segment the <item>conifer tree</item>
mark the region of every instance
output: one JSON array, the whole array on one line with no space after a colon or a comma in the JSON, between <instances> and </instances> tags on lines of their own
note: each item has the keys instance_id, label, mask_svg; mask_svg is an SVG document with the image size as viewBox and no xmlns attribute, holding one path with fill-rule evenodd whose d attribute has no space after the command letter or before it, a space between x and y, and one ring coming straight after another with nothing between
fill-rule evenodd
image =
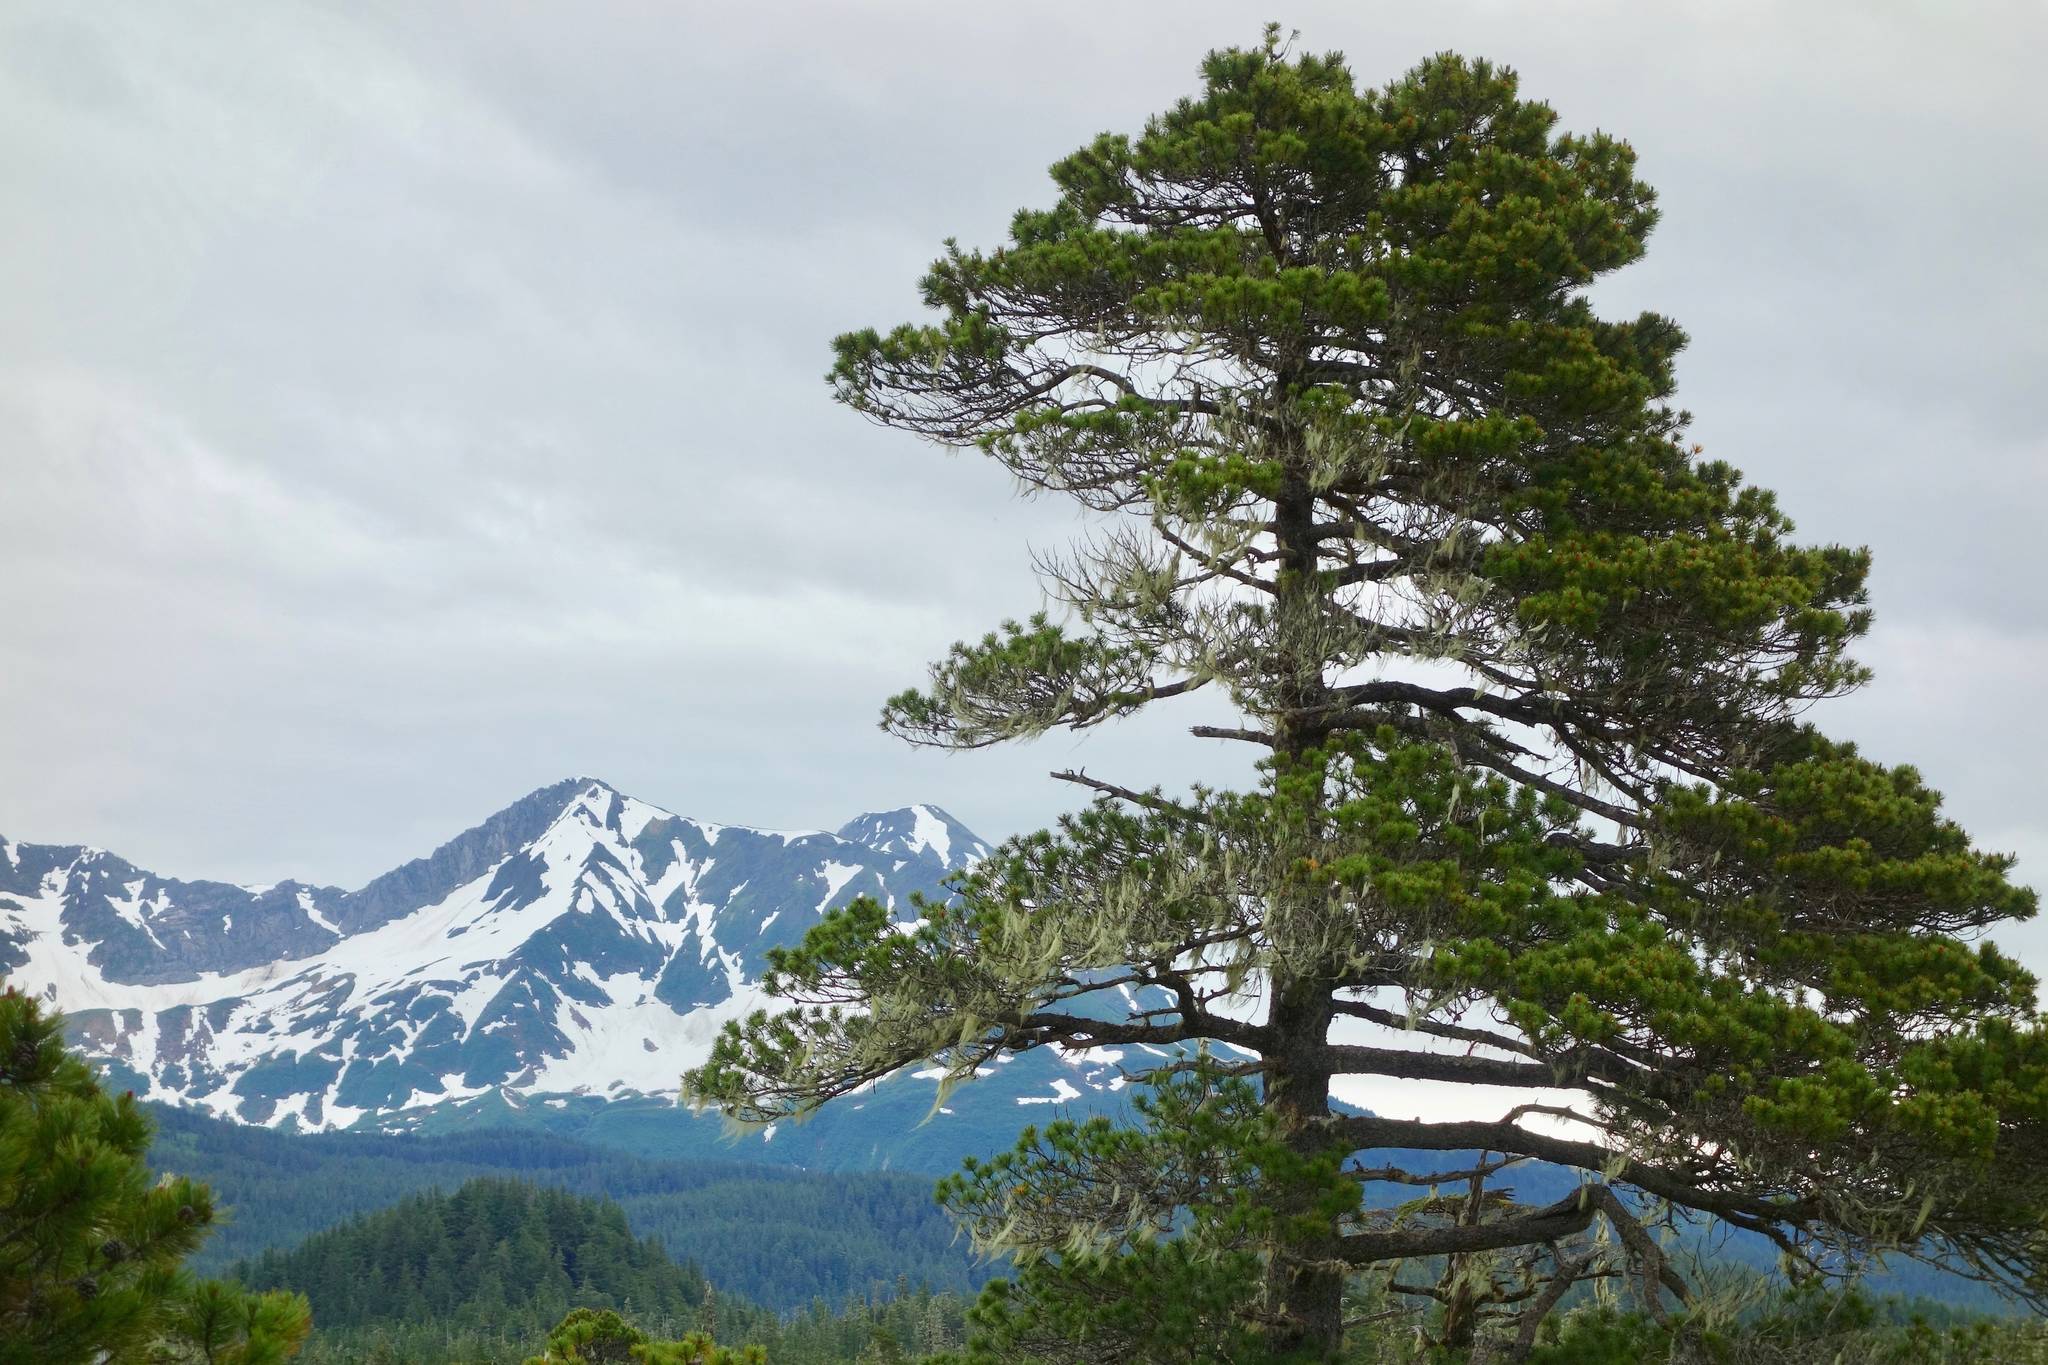
<instances>
[{"instance_id":1,"label":"conifer tree","mask_svg":"<svg viewBox=\"0 0 2048 1365\"><path fill-rule=\"evenodd\" d=\"M194 1282L171 1300L148 1358L150 1365L277 1365L295 1355L309 1332L310 1318L304 1296L283 1292L247 1293L236 1285L217 1281Z\"/></svg>"},{"instance_id":2,"label":"conifer tree","mask_svg":"<svg viewBox=\"0 0 2048 1365\"><path fill-rule=\"evenodd\" d=\"M664 1341L650 1337L613 1310L573 1309L550 1334L543 1354L529 1358L527 1365L766 1365L766 1356L756 1347L736 1348L718 1346L707 1332L693 1331L679 1339Z\"/></svg>"},{"instance_id":3,"label":"conifer tree","mask_svg":"<svg viewBox=\"0 0 2048 1365\"><path fill-rule=\"evenodd\" d=\"M60 1018L10 987L0 994L0 1365L67 1365L106 1361L211 1362L217 1365L272 1365L295 1353L310 1327L304 1298L284 1293L249 1295L229 1285L194 1281L180 1266L204 1239L216 1215L210 1193L202 1184L176 1177L157 1182L144 1162L152 1126L131 1095L108 1096L88 1066L64 1046Z\"/></svg>"},{"instance_id":4,"label":"conifer tree","mask_svg":"<svg viewBox=\"0 0 2048 1365\"><path fill-rule=\"evenodd\" d=\"M1913 768L1883 765L1813 727L1808 708L1866 681L1849 648L1868 627L1865 551L1797 543L1774 498L1692 444L1672 396L1681 329L1660 315L1602 319L1587 286L1641 256L1657 211L1625 142L1568 132L1501 67L1442 54L1381 89L1361 89L1339 56L1293 55L1272 31L1262 45L1210 54L1200 90L1130 136L1107 133L1053 167L1053 205L1016 214L1007 244L984 253L949 243L921 286L934 320L837 339L837 398L877 422L999 461L1028 492L1072 499L1096 528L1074 551L1039 564L1054 609L959 645L885 709L884 727L913 742L962 750L1102 724L1197 693L1224 698L1238 719L1193 730L1259 756L1249 790L1176 792L1067 772L1098 799L1055 829L1009 842L909 931L870 900L836 911L772 965L789 1010L733 1025L685 1090L747 1121L798 1113L931 1057L962 1079L996 1055L1049 1045L1125 1047L1125 1066L1197 1064L1255 1081L1296 1170L1272 1189L1283 1216L1253 1251L1264 1287L1243 1316L1275 1358L1327 1359L1341 1344L1346 1277L1423 1261L1527 1281L1534 1306L1590 1266L1570 1239L1604 1226L1649 1308L1685 1291L1642 1222L1664 1210L1715 1217L1821 1269L1894 1247L2033 1296L2040 1290L2048 1067L2031 976L1979 935L2036 909L2004 857L1976 849ZM1121 1247L1130 1228L1181 1226L1188 1193L1081 1144L1046 1160L1105 1163L1062 1184L1057 1164L983 1191L982 1228L1017 1240L1082 1227ZM1572 1094L1570 1104L1510 1103L1488 1121L1389 1119L1332 1106L1332 1080L1348 1075ZM1516 1201L1518 1161L1576 1171L1580 1186L1558 1201ZM1365 1186L1461 1190L1386 1213L1356 1195ZM1354 1197L1333 1207L1322 1177L1342 1166Z\"/></svg>"}]
</instances>

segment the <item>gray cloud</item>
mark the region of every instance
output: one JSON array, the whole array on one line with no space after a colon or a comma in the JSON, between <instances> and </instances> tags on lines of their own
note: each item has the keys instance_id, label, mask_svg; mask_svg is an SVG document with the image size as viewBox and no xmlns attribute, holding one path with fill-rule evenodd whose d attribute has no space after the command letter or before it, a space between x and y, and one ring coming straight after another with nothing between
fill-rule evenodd
<instances>
[{"instance_id":1,"label":"gray cloud","mask_svg":"<svg viewBox=\"0 0 2048 1365\"><path fill-rule=\"evenodd\" d=\"M915 279L944 236L990 243L1017 206L1045 200L1044 166L1105 127L1128 129L1191 88L1203 49L1257 36L1240 7L1219 3L1106 6L519 4L12 7L0 43L0 504L0 830L14 837L93 840L174 875L360 882L537 784L589 770L659 803L723 819L784 826L834 824L859 809L934 799L989 836L1042 824L1073 797L1042 774L1069 765L1165 783L1238 774L1237 757L1185 740L1185 715L1011 752L949 757L906 751L873 730L875 707L953 640L1036 605L1026 552L1072 533L1063 508L1014 500L1000 472L871 428L833 407L820 380L833 332L912 315ZM2038 6L1341 4L1323 0L1288 15L1308 46L1343 48L1369 81L1446 47L1507 61L1574 126L1612 129L1634 141L1667 212L1647 260L1601 288L1603 307L1668 312L1695 338L1679 373L1700 441L1780 492L1808 535L1874 546L1877 684L1822 717L1887 759L1919 763L1984 840L2048 865L2048 819L2035 789L2048 749L2027 682L2048 672L2048 632L2034 552L2048 471L2034 400L2048 355L2048 149L2029 57L2048 37Z\"/></svg>"}]
</instances>

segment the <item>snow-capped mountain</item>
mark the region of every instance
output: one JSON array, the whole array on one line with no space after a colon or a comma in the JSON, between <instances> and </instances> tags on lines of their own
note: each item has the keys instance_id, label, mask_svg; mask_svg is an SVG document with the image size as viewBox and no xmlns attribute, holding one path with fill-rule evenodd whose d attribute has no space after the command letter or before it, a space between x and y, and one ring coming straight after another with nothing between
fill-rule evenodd
<instances>
[{"instance_id":1,"label":"snow-capped mountain","mask_svg":"<svg viewBox=\"0 0 2048 1365\"><path fill-rule=\"evenodd\" d=\"M771 832L675 816L586 777L538 790L436 850L351 892L290 882L260 888L168 880L92 847L0 843L0 976L64 1009L78 1043L141 1095L251 1123L304 1128L407 1127L450 1113L589 1112L595 1100L673 1125L691 1122L667 1107L682 1071L701 1060L722 1022L772 1003L757 986L767 948L794 943L828 909L865 893L913 919L912 896L944 896L943 878L988 854L987 844L931 805L859 816L837 832ZM1055 1102L1122 1089L1113 1055L1024 1059L949 1096L943 1115L972 1104L999 1139ZM800 1141L806 1164L885 1164L903 1130L933 1112L933 1073L893 1078Z\"/></svg>"}]
</instances>

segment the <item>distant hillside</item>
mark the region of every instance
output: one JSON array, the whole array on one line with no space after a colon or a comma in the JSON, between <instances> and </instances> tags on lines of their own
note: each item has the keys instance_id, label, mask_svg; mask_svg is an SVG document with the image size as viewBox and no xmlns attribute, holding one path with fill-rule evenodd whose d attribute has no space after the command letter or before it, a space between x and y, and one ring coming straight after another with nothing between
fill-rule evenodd
<instances>
[{"instance_id":1,"label":"distant hillside","mask_svg":"<svg viewBox=\"0 0 2048 1365\"><path fill-rule=\"evenodd\" d=\"M232 1261L287 1247L358 1214L383 1209L423 1190L451 1190L478 1176L507 1176L619 1203L635 1236L657 1238L673 1259L697 1265L718 1289L784 1312L820 1298L833 1302L900 1280L944 1290L971 1290L991 1273L972 1259L935 1203L927 1177L869 1173L822 1174L728 1163L652 1161L544 1133L487 1130L438 1136L402 1136L368 1133L295 1135L237 1125L174 1109L153 1106L159 1127L150 1158L155 1169L191 1175L209 1182L232 1216L202 1252L201 1265L216 1272Z\"/></svg>"},{"instance_id":2,"label":"distant hillside","mask_svg":"<svg viewBox=\"0 0 2048 1365\"><path fill-rule=\"evenodd\" d=\"M539 1334L574 1306L631 1309L651 1319L691 1322L707 1300L707 1281L696 1269L677 1265L654 1239L635 1238L618 1205L510 1179L478 1179L449 1194L427 1192L315 1235L291 1251L273 1250L235 1267L236 1278L253 1287L294 1289L306 1294L322 1331L428 1322L451 1328L491 1327Z\"/></svg>"},{"instance_id":3,"label":"distant hillside","mask_svg":"<svg viewBox=\"0 0 2048 1365\"><path fill-rule=\"evenodd\" d=\"M610 1309L659 1340L705 1329L726 1342L764 1345L775 1365L865 1365L955 1348L965 1341L967 1298L914 1286L906 1275L868 1291L780 1316L732 1294L715 1292L695 1266L675 1263L654 1240L636 1237L618 1205L505 1177L466 1182L454 1191L414 1194L383 1210L357 1216L288 1250L272 1250L232 1268L245 1284L302 1291L311 1302L316 1331L299 1358L301 1365L505 1365L536 1353L550 1328L573 1308ZM748 1232L736 1224L728 1235L744 1241Z\"/></svg>"}]
</instances>

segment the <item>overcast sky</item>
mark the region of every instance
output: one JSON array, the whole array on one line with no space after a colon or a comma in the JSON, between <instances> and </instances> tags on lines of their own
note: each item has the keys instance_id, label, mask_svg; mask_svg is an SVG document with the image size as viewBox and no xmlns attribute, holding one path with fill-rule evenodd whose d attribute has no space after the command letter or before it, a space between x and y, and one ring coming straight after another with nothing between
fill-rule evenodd
<instances>
[{"instance_id":1,"label":"overcast sky","mask_svg":"<svg viewBox=\"0 0 2048 1365\"><path fill-rule=\"evenodd\" d=\"M734 823L831 828L858 811L931 800L991 838L1041 825L1076 798L1044 773L1075 764L1137 784L1233 774L1237 759L1181 735L1186 713L1088 739L954 757L911 751L875 730L877 706L954 640L1039 605L1027 558L1069 531L1062 507L1015 501L1001 471L870 426L832 404L821 378L834 332L913 316L916 278L945 236L992 246L1015 208L1049 199L1044 167L1103 129L1129 130L1194 87L1204 49L1256 40L1263 10L1222 3L920 4L6 3L0 28L0 834L103 845L169 876L358 884L552 779L590 772L663 807ZM2042 383L2048 364L2048 127L2037 69L2048 28L2043 5L1371 3L1353 0L1274 11L1312 49L1338 48L1375 84L1445 47L1506 62L1572 126L1627 136L1666 210L1647 260L1601 287L1604 308L1665 311L1691 332L1679 393L1709 451L1779 491L1806 535L1875 549L1874 685L1819 717L1885 760L1918 763L1973 832L2048 886L2048 741L2036 692L2048 670L2042 563L2048 482Z\"/></svg>"}]
</instances>

